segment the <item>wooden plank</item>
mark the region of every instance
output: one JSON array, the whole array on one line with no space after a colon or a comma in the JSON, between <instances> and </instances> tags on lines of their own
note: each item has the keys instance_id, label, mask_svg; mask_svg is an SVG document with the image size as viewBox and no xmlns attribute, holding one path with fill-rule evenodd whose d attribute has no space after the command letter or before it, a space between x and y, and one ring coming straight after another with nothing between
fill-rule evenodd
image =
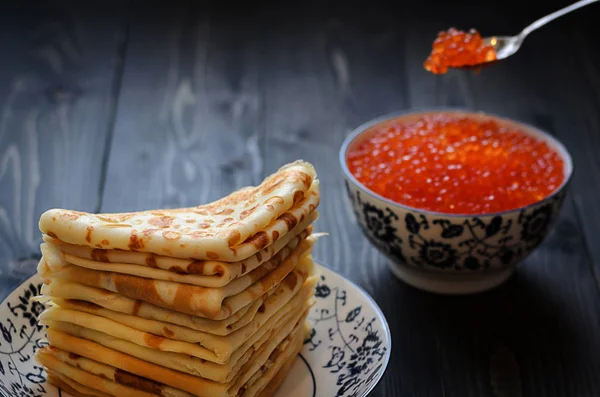
<instances>
[{"instance_id":1,"label":"wooden plank","mask_svg":"<svg viewBox=\"0 0 600 397\"><path fill-rule=\"evenodd\" d=\"M567 202L556 229L544 245L519 268L518 275L502 288L474 297L442 297L414 290L390 276L382 258L360 234L345 199L337 157L338 146L351 128L377 115L411 106L450 105L495 111L555 130L568 121L549 89L540 95L546 81L516 59L476 76L464 73L435 78L420 69L434 33L458 20L468 27L478 25L464 8L438 10L431 18L432 9L412 4L403 14L386 5L371 2L366 10L309 2L299 6L273 6L231 14L224 5L207 9L197 5L173 10L158 5L139 9L133 26L102 208L111 211L198 204L218 197L236 188L259 180L286 162L302 157L316 165L323 184L322 216L317 229L331 233L316 246L315 257L364 286L381 306L391 324L394 347L390 369L374 395L383 396L528 396L595 395L600 390L597 337L600 311L584 237L572 199ZM512 19L480 5L473 13L480 16L487 31L514 32L539 14L529 11Z\"/></svg>"},{"instance_id":2,"label":"wooden plank","mask_svg":"<svg viewBox=\"0 0 600 397\"><path fill-rule=\"evenodd\" d=\"M322 185L321 217L317 223L317 230L331 233L316 245L314 255L316 259L354 280L371 294L381 307L389 321L394 345L389 371L372 395L379 396L439 396L443 394L435 331L423 317L428 315L417 308L429 297L402 284L391 276L381 256L365 239L356 224L347 200L338 159L339 147L350 129L379 115L408 107L404 53L405 49L401 14L391 12L388 7L377 2L370 2L368 7L359 9L333 4L324 7L319 3L308 3L298 6L272 6L258 17L259 25L264 26L262 43L264 56L261 70L264 76L262 88L265 92L265 169L270 172L284 163L299 158L307 159L316 166ZM282 15L294 15L294 19L284 19Z\"/></svg>"},{"instance_id":3,"label":"wooden plank","mask_svg":"<svg viewBox=\"0 0 600 397\"><path fill-rule=\"evenodd\" d=\"M350 129L374 117L406 106L405 91L394 88L405 84L402 68L402 59L389 57L384 64L374 61L386 55L389 48L402 48L400 33L389 33L385 27L386 23L395 23L396 18L385 14L381 8L369 7L369 19L378 20L370 25L361 25L366 34L357 29L359 16L343 7L328 14L319 14L317 4L312 10L309 6L290 10L296 16L292 22L278 18L285 12L284 8L271 7L258 20L272 20L269 33L265 32L262 43L265 49L261 70L264 74L263 85L267 112L265 116L265 164L267 172L271 172L284 163L300 158L310 161L317 168L322 185L321 217L319 222L334 238L325 238L316 248L317 255L338 271L347 274L358 271L368 286L371 268L355 269L349 266L354 257L353 244L358 237L363 241L360 234L348 235L346 221L352 219L352 213L346 202L338 158L339 147ZM301 26L313 26L310 31L302 30ZM380 42L380 46L369 46L374 41Z\"/></svg>"},{"instance_id":4,"label":"wooden plank","mask_svg":"<svg viewBox=\"0 0 600 397\"><path fill-rule=\"evenodd\" d=\"M37 226L39 215L46 209L59 206L82 210L96 210L99 203L103 159L112 116L119 73L119 63L127 27L127 4L120 2L106 2L101 5L61 4L51 1L34 8L12 2L3 3L0 10L0 51L3 55L0 81L0 299L20 280L35 271L41 239Z\"/></svg>"},{"instance_id":5,"label":"wooden plank","mask_svg":"<svg viewBox=\"0 0 600 397\"><path fill-rule=\"evenodd\" d=\"M564 32L573 32L575 26L591 33L591 19L579 17L576 21L563 21L555 29L539 36L532 36L518 55L476 75L454 71L445 76L436 77L436 87L454 84L464 98L463 103L446 103L498 114L530 123L557 135L576 154L575 163L584 162L585 171L575 177L569 198L554 231L539 249L520 266L516 277L502 288L479 296L475 299L469 297L440 300L429 311L439 312L431 321L439 331L440 358L443 366L443 382L446 395L545 396L596 395L600 387L597 375L600 370L600 344L594 336L600 332L600 305L591 267L595 257L588 251L592 237L593 219L584 220L577 216L576 207L588 209L594 206L589 199L598 193L598 184L592 183L594 164L590 161L599 150L594 144L599 130L573 115L576 107L580 109L579 117L598 104L580 76L581 64L569 65L572 42ZM463 27L475 26L487 32L515 32L539 16L558 8L559 4L554 3L516 16L512 13L495 10L493 17L485 18L486 10L478 7L470 14L479 16L477 22L466 23ZM465 20L465 10L459 9L434 19L442 26L450 20ZM412 68L410 81L417 81L422 87L424 79L416 77L423 73ZM417 27L410 41L424 34ZM578 203L578 197L588 197L587 205ZM597 121L597 111L585 117ZM429 103L433 98L420 98L415 99ZM426 55L421 49L418 57Z\"/></svg>"},{"instance_id":6,"label":"wooden plank","mask_svg":"<svg viewBox=\"0 0 600 397\"><path fill-rule=\"evenodd\" d=\"M539 108L554 108L552 123L564 123L564 111L559 111L556 93L539 94L540 85L528 86L536 77L536 69L529 70L530 58L508 61L480 74L454 73L435 78L421 69L436 31L457 24L462 27L481 26L484 32L515 32L546 11L532 9L517 17L479 4L471 14L465 10L474 5L454 4L436 11L416 5L408 6L403 16L391 9L372 2L361 13L329 7L327 11L306 4L302 9L286 9L295 19L269 23L269 35L265 34L265 88L266 170L274 170L279 164L302 156L316 165L324 185L319 230L332 233L317 246L315 256L366 287L382 307L390 323L394 346L391 365L393 376L388 374L376 392L383 395L507 396L532 395L552 396L594 395L600 388L596 375L599 369L597 338L600 308L587 254L585 237L575 213L573 201L569 199L554 232L540 249L522 264L517 276L504 287L476 297L441 297L417 291L392 278L381 257L364 239L355 225L347 208L337 166L337 149L349 129L377 115L406 107L449 106L486 110L537 124L546 113ZM272 7L259 21L277 21L284 11ZM557 4L547 4L547 12L556 9ZM560 73L559 65L553 65L554 73ZM312 26L309 32L301 26Z\"/></svg>"},{"instance_id":7,"label":"wooden plank","mask_svg":"<svg viewBox=\"0 0 600 397\"><path fill-rule=\"evenodd\" d=\"M564 141L574 158L575 171L572 182L572 193L577 215L586 236L586 248L592 259L592 272L600 289L600 246L596 243L600 234L600 209L597 204L600 190L600 161L598 156L600 149L600 56L593 48L593 42L589 35L596 31L591 18L583 18L575 29L570 29L567 34L556 34L553 38L566 50L561 54L553 53L546 42L532 49L531 68L539 68L540 73L536 74L535 84L541 95L555 95L556 99L547 109L548 114L553 115L559 113L563 117L555 118L542 118L541 122L552 122L557 135ZM539 61L542 53L548 54L547 64ZM554 81L552 85L544 84L544 81ZM600 13L600 6L596 5L595 9Z\"/></svg>"},{"instance_id":8,"label":"wooden plank","mask_svg":"<svg viewBox=\"0 0 600 397\"><path fill-rule=\"evenodd\" d=\"M157 2L138 5L131 28L114 133L107 172L107 180L103 196L102 211L120 211L197 205L211 201L245 185L258 183L262 173L262 154L259 147L261 104L257 89L256 51L249 35L240 30L231 31L222 18L212 16L210 10L198 2L191 2L175 7ZM237 23L247 23L241 16Z\"/></svg>"}]
</instances>

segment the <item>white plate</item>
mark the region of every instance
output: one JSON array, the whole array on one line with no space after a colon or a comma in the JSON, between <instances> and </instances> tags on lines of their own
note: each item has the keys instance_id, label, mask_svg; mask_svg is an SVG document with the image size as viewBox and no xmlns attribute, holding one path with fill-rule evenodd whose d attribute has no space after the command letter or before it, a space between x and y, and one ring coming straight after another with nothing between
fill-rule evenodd
<instances>
[{"instance_id":1,"label":"white plate","mask_svg":"<svg viewBox=\"0 0 600 397\"><path fill-rule=\"evenodd\" d=\"M379 308L369 295L356 285L328 268L319 266L322 275L315 294L317 302L308 316L313 328L311 335L306 341L300 356L296 360L289 375L276 393L276 397L344 397L348 396L361 397L368 395L382 377L389 360L391 349L391 338L387 323ZM46 383L45 374L33 358L35 351L46 345L44 327L37 325L36 318L44 309L43 305L33 300L41 288L41 279L35 274L22 284L0 304L0 393L10 397L68 397L69 395Z\"/></svg>"}]
</instances>

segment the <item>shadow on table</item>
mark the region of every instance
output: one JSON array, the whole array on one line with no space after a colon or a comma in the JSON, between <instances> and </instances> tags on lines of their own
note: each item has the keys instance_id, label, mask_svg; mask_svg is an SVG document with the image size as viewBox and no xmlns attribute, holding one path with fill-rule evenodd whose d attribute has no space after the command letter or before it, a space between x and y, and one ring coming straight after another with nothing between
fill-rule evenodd
<instances>
[{"instance_id":1,"label":"shadow on table","mask_svg":"<svg viewBox=\"0 0 600 397\"><path fill-rule=\"evenodd\" d=\"M424 292L411 287L396 279L387 270L380 276L379 285L373 296L380 304L390 324L393 342L391 365L394 369L393 382L398 382L407 393L419 393L423 395L436 395L449 387L464 396L476 384L489 390L503 388L506 395L527 394L527 388L557 382L563 386L589 381L595 368L599 368L600 343L596 335L599 330L598 316L590 316L591 307L582 307L585 303L572 288L559 288L560 279L540 276L540 268L534 263L528 263L503 285L488 292L467 296L445 296Z\"/></svg>"}]
</instances>

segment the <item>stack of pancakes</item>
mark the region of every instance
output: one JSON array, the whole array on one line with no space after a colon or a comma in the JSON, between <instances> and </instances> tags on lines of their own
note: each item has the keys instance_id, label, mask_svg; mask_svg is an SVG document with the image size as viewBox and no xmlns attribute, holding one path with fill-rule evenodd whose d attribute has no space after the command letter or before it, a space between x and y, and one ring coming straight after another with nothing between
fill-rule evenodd
<instances>
[{"instance_id":1,"label":"stack of pancakes","mask_svg":"<svg viewBox=\"0 0 600 397\"><path fill-rule=\"evenodd\" d=\"M47 370L49 382L77 396L157 396L169 397L270 396L285 377L307 334L305 321L317 280L311 254L316 235L312 234L312 223L318 218L319 185L314 168L308 163L297 161L283 167L256 187L245 188L211 204L191 208L116 214L93 214L56 209L45 212L39 221L44 240L38 272L45 282L41 292L52 304L39 318L46 325L49 346L38 351L35 359Z\"/></svg>"}]
</instances>

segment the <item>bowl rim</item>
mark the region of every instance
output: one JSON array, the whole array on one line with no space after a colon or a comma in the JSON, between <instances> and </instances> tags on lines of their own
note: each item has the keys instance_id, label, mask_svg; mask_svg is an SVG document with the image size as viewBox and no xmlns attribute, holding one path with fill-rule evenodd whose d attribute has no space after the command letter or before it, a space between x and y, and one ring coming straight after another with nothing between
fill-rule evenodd
<instances>
[{"instance_id":1,"label":"bowl rim","mask_svg":"<svg viewBox=\"0 0 600 397\"><path fill-rule=\"evenodd\" d=\"M340 148L339 155L340 164L345 176L362 189L365 193L390 205L410 211L439 216L454 218L499 216L517 212L533 207L550 200L563 192L571 181L574 170L574 166L570 152L560 140L549 133L535 126L518 120L488 112L478 111L456 107L426 107L428 108L409 109L387 113L366 122L353 129L343 142ZM444 213L405 205L388 199L369 189L363 184L349 171L346 160L347 151L352 142L368 129L380 123L404 116L424 114L430 113L459 113L468 115L485 116L522 126L526 133L532 131L541 136L554 147L565 163L565 177L562 183L549 195L540 200L525 206L498 212L465 214L459 213Z\"/></svg>"}]
</instances>

